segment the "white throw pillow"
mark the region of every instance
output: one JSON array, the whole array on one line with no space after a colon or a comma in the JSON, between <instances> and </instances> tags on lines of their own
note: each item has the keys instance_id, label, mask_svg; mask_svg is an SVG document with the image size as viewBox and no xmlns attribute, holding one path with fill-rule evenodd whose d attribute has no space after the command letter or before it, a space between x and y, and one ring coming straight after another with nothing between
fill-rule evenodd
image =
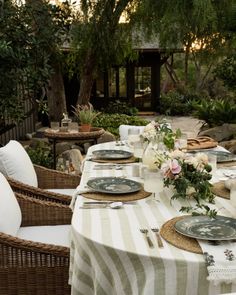
<instances>
[{"instance_id":1,"label":"white throw pillow","mask_svg":"<svg viewBox=\"0 0 236 295\"><path fill-rule=\"evenodd\" d=\"M38 187L37 175L34 168L30 158L22 145L18 142L12 139L10 142L0 149L0 170L4 175L12 178L23 183L36 187Z\"/></svg>"},{"instance_id":2,"label":"white throw pillow","mask_svg":"<svg viewBox=\"0 0 236 295\"><path fill-rule=\"evenodd\" d=\"M6 179L3 175L4 174L0 173L0 232L11 235L16 236L17 233L20 227L22 218L21 211L20 207L16 198L9 184Z\"/></svg>"},{"instance_id":3,"label":"white throw pillow","mask_svg":"<svg viewBox=\"0 0 236 295\"><path fill-rule=\"evenodd\" d=\"M120 140L127 140L128 138L128 131L130 128L134 129L138 129L140 131L140 135L142 133L145 127L146 126L142 126L128 125L121 125L120 124L119 129Z\"/></svg>"}]
</instances>

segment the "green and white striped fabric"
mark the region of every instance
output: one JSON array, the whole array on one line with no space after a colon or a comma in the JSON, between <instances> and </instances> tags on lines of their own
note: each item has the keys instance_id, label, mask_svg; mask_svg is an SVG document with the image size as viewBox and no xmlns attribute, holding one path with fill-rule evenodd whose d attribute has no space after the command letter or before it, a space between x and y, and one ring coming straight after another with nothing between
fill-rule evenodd
<instances>
[{"instance_id":1,"label":"green and white striped fabric","mask_svg":"<svg viewBox=\"0 0 236 295\"><path fill-rule=\"evenodd\" d=\"M170 205L170 196L167 190L158 196L158 201L154 200L153 196L139 201L132 205L126 205L121 209L117 210L107 209L79 209L85 199L77 195L72 221L70 261L70 282L72 289L71 295L88 294L109 295L115 294L124 295L154 295L190 295L221 294L236 291L236 284L223 284L215 286L207 281L207 270L203 256L178 249L163 240L164 248L158 248L154 233L149 231L150 236L154 244L154 248L149 248L139 229L144 228L160 227L164 222L180 214L178 210L183 205L176 201ZM132 165L127 166L125 172L120 170L94 170L95 162L85 161L81 183L77 190L83 190L89 178L101 176L122 176L126 173L127 178L138 180L132 177ZM217 198L215 207L220 208L220 215L236 216L236 209L232 207L228 200ZM94 145L89 149L87 157L91 157L91 152L95 149L121 148L116 146L112 143ZM121 149L129 150L126 146Z\"/></svg>"}]
</instances>

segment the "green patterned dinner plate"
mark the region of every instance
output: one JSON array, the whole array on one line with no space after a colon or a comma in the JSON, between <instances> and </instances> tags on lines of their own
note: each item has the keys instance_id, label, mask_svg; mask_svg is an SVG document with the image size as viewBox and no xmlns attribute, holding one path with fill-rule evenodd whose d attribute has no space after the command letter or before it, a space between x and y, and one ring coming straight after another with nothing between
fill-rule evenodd
<instances>
[{"instance_id":1,"label":"green patterned dinner plate","mask_svg":"<svg viewBox=\"0 0 236 295\"><path fill-rule=\"evenodd\" d=\"M123 194L136 192L140 190L142 188L141 183L128 179L121 178L115 177L99 177L92 179L87 182L87 186L91 189L97 192L107 193L112 194Z\"/></svg>"},{"instance_id":2,"label":"green patterned dinner plate","mask_svg":"<svg viewBox=\"0 0 236 295\"><path fill-rule=\"evenodd\" d=\"M225 240L231 240L236 239L236 219L222 216L216 216L216 218L212 218L205 216L188 216L176 222L174 227L177 232L186 236L198 239L207 240L213 240L211 241L218 240L216 241Z\"/></svg>"},{"instance_id":3,"label":"green patterned dinner plate","mask_svg":"<svg viewBox=\"0 0 236 295\"><path fill-rule=\"evenodd\" d=\"M217 159L217 162L220 163L234 161L236 161L236 155L233 154L229 152L219 151L208 151L207 153L213 154L216 155Z\"/></svg>"},{"instance_id":4,"label":"green patterned dinner plate","mask_svg":"<svg viewBox=\"0 0 236 295\"><path fill-rule=\"evenodd\" d=\"M125 159L130 158L133 154L131 152L123 150L96 150L98 151L93 151L93 156L97 159L109 159L113 160L118 159Z\"/></svg>"}]
</instances>

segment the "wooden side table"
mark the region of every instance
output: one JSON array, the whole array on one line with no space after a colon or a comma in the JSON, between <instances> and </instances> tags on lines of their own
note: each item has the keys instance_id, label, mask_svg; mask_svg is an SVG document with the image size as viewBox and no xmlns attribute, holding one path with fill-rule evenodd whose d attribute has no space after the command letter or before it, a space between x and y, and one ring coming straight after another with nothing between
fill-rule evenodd
<instances>
[{"instance_id":1,"label":"wooden side table","mask_svg":"<svg viewBox=\"0 0 236 295\"><path fill-rule=\"evenodd\" d=\"M69 131L65 132L60 131L54 131L53 129L49 128L45 130L44 135L46 137L53 142L53 168L56 169L56 143L60 141L72 141L70 140L85 142L91 142L92 140L93 144L97 144L97 140L105 131L104 129L95 127L92 127L90 131L91 132L82 132L79 130L78 132L72 131L74 132Z\"/></svg>"}]
</instances>

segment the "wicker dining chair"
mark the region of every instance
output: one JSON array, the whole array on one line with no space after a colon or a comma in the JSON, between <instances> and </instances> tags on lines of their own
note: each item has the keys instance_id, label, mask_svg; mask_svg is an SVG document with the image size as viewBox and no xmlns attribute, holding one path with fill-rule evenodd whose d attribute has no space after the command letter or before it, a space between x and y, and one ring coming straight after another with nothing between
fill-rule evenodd
<instances>
[{"instance_id":1,"label":"wicker dining chair","mask_svg":"<svg viewBox=\"0 0 236 295\"><path fill-rule=\"evenodd\" d=\"M80 175L73 175L36 165L34 165L22 145L18 141L11 140L8 144L0 148L0 170L7 178L14 191L40 199L56 201L57 200L62 201L66 204L69 204L71 200L71 196L69 191L67 190L74 189L79 185L81 177ZM57 192L47 191L52 189Z\"/></svg>"},{"instance_id":2,"label":"wicker dining chair","mask_svg":"<svg viewBox=\"0 0 236 295\"><path fill-rule=\"evenodd\" d=\"M69 248L67 247L48 244L26 240L1 232L0 233L0 295L65 295L70 294L70 285L68 285L69 273ZM22 217L21 227L29 226L56 225L70 224L72 213L68 206L59 203L55 203L34 199L30 197L15 193L17 199L21 209Z\"/></svg>"},{"instance_id":3,"label":"wicker dining chair","mask_svg":"<svg viewBox=\"0 0 236 295\"><path fill-rule=\"evenodd\" d=\"M73 175L36 165L33 166L37 175L38 183L38 187L35 187L16 180L11 177L6 177L11 186L13 191L39 199L44 200L62 203L66 205L69 205L71 201L71 196L63 194L64 189L75 189L79 184L81 179L81 175ZM60 193L49 191L46 189L55 189L60 191Z\"/></svg>"}]
</instances>

